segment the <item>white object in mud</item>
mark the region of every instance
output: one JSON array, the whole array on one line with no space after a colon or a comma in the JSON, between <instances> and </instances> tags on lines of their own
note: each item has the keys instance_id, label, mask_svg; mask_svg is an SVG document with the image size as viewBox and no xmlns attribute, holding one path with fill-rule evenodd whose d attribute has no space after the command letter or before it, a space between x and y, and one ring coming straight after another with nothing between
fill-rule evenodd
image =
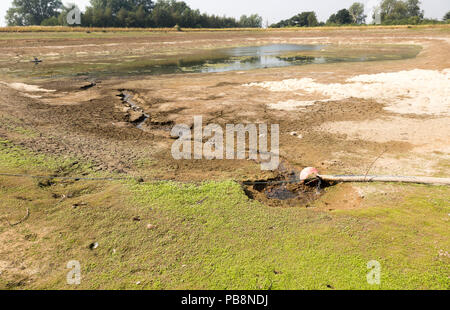
<instances>
[{"instance_id":1,"label":"white object in mud","mask_svg":"<svg viewBox=\"0 0 450 310\"><path fill-rule=\"evenodd\" d=\"M304 169L303 169L300 175L300 181L304 181L310 178L312 178L316 177L319 173L319 172L316 168L312 167L308 167Z\"/></svg>"}]
</instances>

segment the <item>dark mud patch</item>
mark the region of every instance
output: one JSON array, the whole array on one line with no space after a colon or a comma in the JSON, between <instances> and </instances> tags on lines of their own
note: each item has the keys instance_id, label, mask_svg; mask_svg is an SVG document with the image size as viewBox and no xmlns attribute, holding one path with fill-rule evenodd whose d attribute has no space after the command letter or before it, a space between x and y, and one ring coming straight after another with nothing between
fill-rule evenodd
<instances>
[{"instance_id":1,"label":"dark mud patch","mask_svg":"<svg viewBox=\"0 0 450 310\"><path fill-rule=\"evenodd\" d=\"M147 126L149 129L158 130L169 132L171 131L175 124L173 121L160 121L162 122L151 121Z\"/></svg>"},{"instance_id":2,"label":"dark mud patch","mask_svg":"<svg viewBox=\"0 0 450 310\"><path fill-rule=\"evenodd\" d=\"M242 182L243 189L248 198L258 201L266 205L276 207L309 207L324 194L324 189L331 186L336 185L324 181L318 178L309 180L302 182L299 179L299 171L292 171L288 173L284 172L279 173L279 175L273 178L251 181L246 181Z\"/></svg>"},{"instance_id":3,"label":"dark mud patch","mask_svg":"<svg viewBox=\"0 0 450 310\"><path fill-rule=\"evenodd\" d=\"M236 86L241 85L240 83L232 82L220 82L215 85L208 87L210 88L214 88L230 86Z\"/></svg>"},{"instance_id":4,"label":"dark mud patch","mask_svg":"<svg viewBox=\"0 0 450 310\"><path fill-rule=\"evenodd\" d=\"M37 181L37 183L38 187L43 188L51 187L52 186L56 184L56 181L52 178L45 178Z\"/></svg>"},{"instance_id":5,"label":"dark mud patch","mask_svg":"<svg viewBox=\"0 0 450 310\"><path fill-rule=\"evenodd\" d=\"M97 84L93 82L90 83L80 87L80 90L87 90L96 86Z\"/></svg>"}]
</instances>

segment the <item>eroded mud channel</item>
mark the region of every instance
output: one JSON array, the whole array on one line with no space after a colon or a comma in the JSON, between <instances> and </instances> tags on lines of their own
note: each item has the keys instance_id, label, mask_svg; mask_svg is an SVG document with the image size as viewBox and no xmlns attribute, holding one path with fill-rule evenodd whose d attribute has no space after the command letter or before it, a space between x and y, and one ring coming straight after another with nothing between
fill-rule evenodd
<instances>
[{"instance_id":1,"label":"eroded mud channel","mask_svg":"<svg viewBox=\"0 0 450 310\"><path fill-rule=\"evenodd\" d=\"M124 90L119 90L121 94L117 95L121 100L124 106L123 111L128 114L128 121L133 124L139 129L142 129L147 120L150 118L150 115L146 114L144 110L133 101L133 95L130 91Z\"/></svg>"}]
</instances>

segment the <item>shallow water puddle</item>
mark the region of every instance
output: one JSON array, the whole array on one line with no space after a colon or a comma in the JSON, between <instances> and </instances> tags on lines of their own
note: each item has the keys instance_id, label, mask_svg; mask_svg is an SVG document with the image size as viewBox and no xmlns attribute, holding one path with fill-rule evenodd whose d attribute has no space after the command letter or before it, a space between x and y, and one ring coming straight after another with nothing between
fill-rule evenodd
<instances>
[{"instance_id":1,"label":"shallow water puddle","mask_svg":"<svg viewBox=\"0 0 450 310\"><path fill-rule=\"evenodd\" d=\"M399 46L391 47L388 52L384 49L382 54L378 49L373 47L359 48L353 52L351 47L347 47L344 52L322 45L275 44L270 45L240 47L232 48L220 49L213 51L215 56L214 58L205 57L190 61L179 59L177 64L160 65L147 67L135 72L151 74L182 73L194 72L201 73L211 73L233 71L243 71L256 69L271 68L294 66L310 64L319 64L343 62L361 62L381 60L392 60L416 57L418 51L417 47L407 46L397 47Z\"/></svg>"},{"instance_id":2,"label":"shallow water puddle","mask_svg":"<svg viewBox=\"0 0 450 310\"><path fill-rule=\"evenodd\" d=\"M309 62L311 63L315 61L314 57L283 58L282 55L286 53L320 50L323 45L306 45L284 44L277 44L275 45L241 47L219 50L218 53L228 55L225 58L212 61L208 60L199 67L193 69L202 72L215 72L238 71L256 69L279 67L284 67L288 66L305 64Z\"/></svg>"},{"instance_id":3,"label":"shallow water puddle","mask_svg":"<svg viewBox=\"0 0 450 310\"><path fill-rule=\"evenodd\" d=\"M266 205L274 207L299 207L310 206L324 194L324 189L331 186L336 185L318 179L314 179L304 182L300 182L299 177L300 171L286 167L283 163L278 171L278 175L274 178L251 181L246 181L242 182L243 189L248 198L258 201Z\"/></svg>"},{"instance_id":4,"label":"shallow water puddle","mask_svg":"<svg viewBox=\"0 0 450 310\"><path fill-rule=\"evenodd\" d=\"M33 73L27 72L31 68L23 67L11 68L10 73L17 75L28 73L35 77L58 77L84 75L91 76L105 76L154 75L192 73L209 73L285 67L312 64L320 64L344 62L361 62L387 60L396 60L416 57L421 48L414 45L388 45L342 46L328 45L270 44L261 46L251 46L191 51L181 55L165 55L163 59L160 55L137 56L133 58L104 55L99 59L96 55L82 62L71 63L46 61L37 68L33 68Z\"/></svg>"}]
</instances>

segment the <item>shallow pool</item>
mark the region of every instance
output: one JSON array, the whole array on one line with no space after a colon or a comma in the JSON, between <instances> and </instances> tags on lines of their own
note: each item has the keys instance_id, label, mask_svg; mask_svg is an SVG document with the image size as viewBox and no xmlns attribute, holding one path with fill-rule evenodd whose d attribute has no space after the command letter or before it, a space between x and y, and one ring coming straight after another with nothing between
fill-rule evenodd
<instances>
[{"instance_id":1,"label":"shallow pool","mask_svg":"<svg viewBox=\"0 0 450 310\"><path fill-rule=\"evenodd\" d=\"M376 48L366 47L362 48L360 47L353 50L348 48L337 48L332 46L318 45L276 44L271 45L239 47L233 48L218 49L204 55L194 60L180 58L174 63L152 65L140 68L134 73L157 74L184 73L194 72L201 73L209 73L233 71L238 71L303 65L310 64L319 64L343 62L358 62L388 60L397 60L415 57L418 52L417 48L411 48L411 46L397 46L380 50Z\"/></svg>"},{"instance_id":2,"label":"shallow pool","mask_svg":"<svg viewBox=\"0 0 450 310\"><path fill-rule=\"evenodd\" d=\"M126 57L119 55L110 55L94 56L81 62L53 61L46 61L38 65L27 63L14 65L8 68L8 73L19 76L24 75L39 78L77 76L116 76L151 75L192 73L212 73L232 71L243 71L256 69L275 68L313 64L319 64L349 62L360 62L394 60L398 60L416 57L421 48L415 45L374 45L311 45L289 44L269 44L269 45L222 48L218 49L201 49L193 51L187 51L183 54L161 54L155 57L154 51L150 52L148 56Z\"/></svg>"}]
</instances>

